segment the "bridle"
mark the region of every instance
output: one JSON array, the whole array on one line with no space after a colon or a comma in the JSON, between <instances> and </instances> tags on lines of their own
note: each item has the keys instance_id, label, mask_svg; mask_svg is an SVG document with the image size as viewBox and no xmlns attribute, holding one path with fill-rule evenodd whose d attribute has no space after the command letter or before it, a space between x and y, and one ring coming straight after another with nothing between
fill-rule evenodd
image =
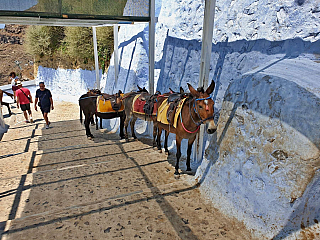
<instances>
[{"instance_id":1,"label":"bridle","mask_svg":"<svg viewBox=\"0 0 320 240\"><path fill-rule=\"evenodd\" d=\"M196 122L192 116L191 111L191 104L192 98L189 102L189 110L191 119L193 122L197 127L195 131L190 131L186 129L183 123L182 119L181 110L180 113L180 118L182 126L185 131L189 133L196 133L199 129L201 124L202 124L206 121L214 118L214 115L210 117L203 119L201 117L197 110L196 105L196 101L207 100L212 98L210 97L206 97L208 98L193 98L194 101L193 106L193 110L197 115L200 120L201 121Z\"/></svg>"},{"instance_id":2,"label":"bridle","mask_svg":"<svg viewBox=\"0 0 320 240\"><path fill-rule=\"evenodd\" d=\"M190 112L191 118L194 123L198 126L202 124L206 121L210 119L213 119L214 117L214 115L210 117L203 119L201 117L196 108L196 101L207 100L212 98L210 96L206 98L198 98L194 99L193 109L194 111L197 115L200 120L197 124L192 117L191 110ZM190 109L190 104L191 100L189 103L189 111Z\"/></svg>"}]
</instances>

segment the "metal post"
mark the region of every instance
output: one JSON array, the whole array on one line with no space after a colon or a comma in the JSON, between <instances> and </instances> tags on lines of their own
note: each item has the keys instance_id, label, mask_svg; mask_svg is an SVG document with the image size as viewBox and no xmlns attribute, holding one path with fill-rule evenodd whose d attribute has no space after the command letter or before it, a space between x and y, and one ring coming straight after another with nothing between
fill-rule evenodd
<instances>
[{"instance_id":1,"label":"metal post","mask_svg":"<svg viewBox=\"0 0 320 240\"><path fill-rule=\"evenodd\" d=\"M208 86L209 73L210 67L210 63L212 46L212 42L214 22L216 0L205 0L205 7L204 16L203 29L202 42L201 59L200 68L199 87L203 86L206 87ZM197 135L196 148L194 152L195 158L197 162L202 159L203 147L203 140L204 128L203 124L200 128L199 134Z\"/></svg>"},{"instance_id":2,"label":"metal post","mask_svg":"<svg viewBox=\"0 0 320 240\"><path fill-rule=\"evenodd\" d=\"M113 26L114 40L114 61L115 77L115 85L113 86L117 86L117 85L119 70L119 59L118 42L118 24L114 24Z\"/></svg>"},{"instance_id":3,"label":"metal post","mask_svg":"<svg viewBox=\"0 0 320 240\"><path fill-rule=\"evenodd\" d=\"M150 0L150 13L149 32L149 92L150 94L154 94L154 66L155 56L154 58L155 52L155 25L156 21L155 14L155 0ZM151 137L153 134L153 124L152 122L148 122L148 133Z\"/></svg>"},{"instance_id":4,"label":"metal post","mask_svg":"<svg viewBox=\"0 0 320 240\"><path fill-rule=\"evenodd\" d=\"M153 94L154 92L154 67L155 43L155 0L151 0L150 3L150 13L149 32L149 90L150 94Z\"/></svg>"},{"instance_id":5,"label":"metal post","mask_svg":"<svg viewBox=\"0 0 320 240\"><path fill-rule=\"evenodd\" d=\"M96 31L96 27L92 27L93 33L93 38L94 50L95 66L96 79L96 83L97 89L100 89L100 81L99 70L98 53L97 42Z\"/></svg>"}]
</instances>

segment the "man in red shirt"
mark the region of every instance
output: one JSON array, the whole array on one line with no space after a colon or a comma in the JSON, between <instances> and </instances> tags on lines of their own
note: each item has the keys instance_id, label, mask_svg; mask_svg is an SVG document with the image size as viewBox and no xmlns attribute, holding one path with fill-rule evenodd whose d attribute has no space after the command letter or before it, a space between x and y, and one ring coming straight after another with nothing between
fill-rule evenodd
<instances>
[{"instance_id":1,"label":"man in red shirt","mask_svg":"<svg viewBox=\"0 0 320 240\"><path fill-rule=\"evenodd\" d=\"M23 111L25 119L26 119L25 123L33 122L32 113L30 107L30 103L32 103L32 97L29 90L27 88L23 88L22 85L21 81L17 81L17 85L19 88L20 89L16 90L17 103L17 107L18 109L20 104L20 106L22 111ZM29 113L30 118L30 122L28 119L28 115ZM28 114L27 113L28 110Z\"/></svg>"}]
</instances>

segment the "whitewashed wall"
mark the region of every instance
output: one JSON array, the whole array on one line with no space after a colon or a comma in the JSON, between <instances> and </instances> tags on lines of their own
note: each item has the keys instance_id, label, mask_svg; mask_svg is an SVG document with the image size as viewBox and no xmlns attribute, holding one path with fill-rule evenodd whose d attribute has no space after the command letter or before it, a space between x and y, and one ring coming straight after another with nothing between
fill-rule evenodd
<instances>
[{"instance_id":1,"label":"whitewashed wall","mask_svg":"<svg viewBox=\"0 0 320 240\"><path fill-rule=\"evenodd\" d=\"M271 239L316 237L315 229L320 217L319 204L319 114L320 38L320 1L291 0L291 1L217 0L210 78L217 83L213 96L217 113L218 131L212 136L205 136L206 146L205 157L197 171L196 179L202 183L200 189L212 202L218 208L228 215L243 221L259 239ZM204 1L178 0L156 1L158 21L156 28L156 89L165 92L170 87L176 89L180 86L186 88L187 81L196 86L199 78L199 69ZM119 84L108 89L132 90L137 82L147 88L147 41L148 26L139 24L135 27L129 26L120 28L120 52L129 59L121 59ZM108 76L108 81L114 81L112 67ZM169 144L174 149L173 135ZM200 163L193 163L194 168ZM181 153L186 154L184 150L185 144Z\"/></svg>"}]
</instances>

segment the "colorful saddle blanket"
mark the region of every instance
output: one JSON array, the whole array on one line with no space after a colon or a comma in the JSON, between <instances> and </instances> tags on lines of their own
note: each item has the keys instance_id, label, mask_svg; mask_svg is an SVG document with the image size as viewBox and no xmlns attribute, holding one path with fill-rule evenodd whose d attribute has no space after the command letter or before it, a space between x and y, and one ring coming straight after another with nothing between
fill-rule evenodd
<instances>
[{"instance_id":1,"label":"colorful saddle blanket","mask_svg":"<svg viewBox=\"0 0 320 240\"><path fill-rule=\"evenodd\" d=\"M151 103L147 103L148 99L149 98L146 98L140 94L139 94L135 96L133 100L133 112L136 113L149 115L156 116L157 114L157 104L156 102L152 103L154 105L150 107L149 106L150 112L146 112L147 110L146 105Z\"/></svg>"},{"instance_id":2,"label":"colorful saddle blanket","mask_svg":"<svg viewBox=\"0 0 320 240\"><path fill-rule=\"evenodd\" d=\"M110 98L107 101L103 96L99 96L97 99L97 112L102 113L109 113L120 112L124 111L124 103L123 105L121 100L121 104L117 104L116 101L116 97L114 96ZM121 95L123 95L122 93Z\"/></svg>"},{"instance_id":3,"label":"colorful saddle blanket","mask_svg":"<svg viewBox=\"0 0 320 240\"><path fill-rule=\"evenodd\" d=\"M173 117L173 122L170 123L168 120L168 110L170 106L170 103L168 103L168 99L165 99L162 103L158 109L157 121L167 125L173 125L174 128L178 127L177 126L178 119L184 103L187 98L182 98L184 99L181 99L175 109L175 112L171 113L173 114L172 119Z\"/></svg>"}]
</instances>

